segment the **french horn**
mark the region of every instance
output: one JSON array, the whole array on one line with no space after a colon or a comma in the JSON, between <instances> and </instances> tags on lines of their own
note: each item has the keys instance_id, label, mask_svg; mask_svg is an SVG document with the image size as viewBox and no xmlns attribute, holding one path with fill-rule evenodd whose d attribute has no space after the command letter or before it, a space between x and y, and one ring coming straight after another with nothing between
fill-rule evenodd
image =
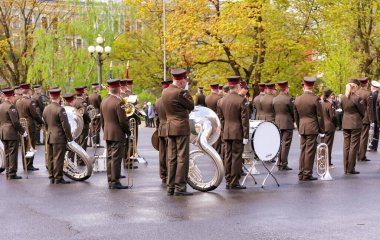
<instances>
[{"instance_id":1,"label":"french horn","mask_svg":"<svg viewBox=\"0 0 380 240\"><path fill-rule=\"evenodd\" d=\"M63 171L66 176L73 180L79 181L83 181L87 179L91 176L93 169L93 159L91 159L87 153L80 145L73 141L67 144L68 151L66 152ZM64 106L69 123L71 128L71 132L73 137L73 139L77 139L80 135L83 129L83 118L80 112L76 108L69 106ZM71 160L68 156L69 151L74 152L76 156L81 158L86 166L80 166L76 165L74 161Z\"/></svg>"},{"instance_id":2,"label":"french horn","mask_svg":"<svg viewBox=\"0 0 380 240\"><path fill-rule=\"evenodd\" d=\"M221 128L221 124L219 119L215 112L206 107L196 106L194 110L190 113L189 120L191 134L190 137L190 142L199 149L190 152L189 163L188 184L194 189L205 192L214 190L219 186L224 176L224 169L222 160L218 153L211 145L217 141L219 137ZM205 174L204 173L210 169L202 170L203 160L204 157L209 157L212 161L214 169L212 178L207 180L204 178Z\"/></svg>"}]
</instances>

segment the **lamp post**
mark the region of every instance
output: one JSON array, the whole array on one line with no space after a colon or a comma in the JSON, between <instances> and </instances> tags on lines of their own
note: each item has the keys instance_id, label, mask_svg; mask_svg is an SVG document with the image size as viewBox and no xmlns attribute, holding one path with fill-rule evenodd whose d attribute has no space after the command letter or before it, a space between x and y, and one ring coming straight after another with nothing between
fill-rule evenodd
<instances>
[{"instance_id":1,"label":"lamp post","mask_svg":"<svg viewBox=\"0 0 380 240\"><path fill-rule=\"evenodd\" d=\"M97 36L96 41L97 45L95 46L89 46L88 49L89 52L96 62L98 67L98 82L101 89L102 87L102 68L104 60L108 57L111 52L111 47L109 46L102 47L104 46L105 39L100 35ZM105 57L103 57L103 52L107 53ZM93 53L95 53L96 51L97 55Z\"/></svg>"}]
</instances>

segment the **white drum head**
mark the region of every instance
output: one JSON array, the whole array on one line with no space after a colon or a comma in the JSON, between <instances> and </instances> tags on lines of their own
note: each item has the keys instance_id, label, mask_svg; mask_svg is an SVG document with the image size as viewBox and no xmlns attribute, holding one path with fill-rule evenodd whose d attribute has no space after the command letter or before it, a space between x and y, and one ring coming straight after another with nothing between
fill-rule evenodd
<instances>
[{"instance_id":1,"label":"white drum head","mask_svg":"<svg viewBox=\"0 0 380 240\"><path fill-rule=\"evenodd\" d=\"M279 151L281 143L280 133L276 125L271 122L261 122L257 127L253 133L252 138L253 139L252 143L254 151L256 155L260 160L265 161L269 161L275 158Z\"/></svg>"}]
</instances>

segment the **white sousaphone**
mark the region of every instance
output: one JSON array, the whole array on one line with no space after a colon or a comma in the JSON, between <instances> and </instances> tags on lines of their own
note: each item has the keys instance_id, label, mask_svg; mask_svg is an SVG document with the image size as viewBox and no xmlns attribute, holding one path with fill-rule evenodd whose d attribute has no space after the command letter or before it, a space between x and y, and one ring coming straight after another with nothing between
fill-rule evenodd
<instances>
[{"instance_id":1,"label":"white sousaphone","mask_svg":"<svg viewBox=\"0 0 380 240\"><path fill-rule=\"evenodd\" d=\"M73 180L79 181L83 181L87 179L91 176L93 169L93 159L91 159L87 153L80 145L73 141L67 144L68 151L66 153L64 163L64 167L63 171L66 176ZM71 132L74 140L79 137L83 129L83 118L79 111L75 108L70 106L64 106L68 119L71 128ZM74 152L76 156L81 158L86 166L78 166L75 160L69 159L69 151Z\"/></svg>"},{"instance_id":2,"label":"white sousaphone","mask_svg":"<svg viewBox=\"0 0 380 240\"><path fill-rule=\"evenodd\" d=\"M194 189L205 192L214 190L219 186L224 176L224 169L222 159L216 151L211 145L216 142L220 134L221 124L219 119L215 112L206 107L196 106L194 110L190 114L189 118L190 122L190 129L191 133L189 141L199 149L190 152L190 158L188 178L188 184ZM205 158L211 158L214 169L210 172L209 166L203 168L206 161ZM211 176L206 179L206 175L213 175Z\"/></svg>"}]
</instances>

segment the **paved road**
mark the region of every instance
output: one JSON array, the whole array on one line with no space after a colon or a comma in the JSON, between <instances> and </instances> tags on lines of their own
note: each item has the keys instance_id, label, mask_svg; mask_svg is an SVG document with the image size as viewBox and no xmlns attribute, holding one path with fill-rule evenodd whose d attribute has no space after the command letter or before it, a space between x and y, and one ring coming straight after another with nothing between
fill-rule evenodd
<instances>
[{"instance_id":1,"label":"paved road","mask_svg":"<svg viewBox=\"0 0 380 240\"><path fill-rule=\"evenodd\" d=\"M32 173L29 178L18 181L6 181L4 174L0 174L0 239L180 239L349 239L379 239L380 227L380 174L378 153L367 153L372 162L358 163L357 170L361 171L361 175L344 175L342 165L342 132L337 132L333 155L333 162L336 167L331 171L335 180L330 182L298 182L297 170L287 172L274 171L281 185L279 189L270 178L264 190L250 180L246 184L248 189L244 191L224 190L224 181L219 188L209 193L196 192L192 197L168 197L165 191L160 185L158 174L158 154L150 145L150 139L153 129L141 128L140 133L139 151L149 162L148 166L141 165L135 174L135 181L133 190L108 190L105 173L96 173L86 182L78 182L68 185L50 185L45 170ZM297 169L298 165L299 141L296 132L290 155L290 166ZM38 147L37 166L44 170L43 147ZM264 175L256 176L259 181L263 179Z\"/></svg>"}]
</instances>

